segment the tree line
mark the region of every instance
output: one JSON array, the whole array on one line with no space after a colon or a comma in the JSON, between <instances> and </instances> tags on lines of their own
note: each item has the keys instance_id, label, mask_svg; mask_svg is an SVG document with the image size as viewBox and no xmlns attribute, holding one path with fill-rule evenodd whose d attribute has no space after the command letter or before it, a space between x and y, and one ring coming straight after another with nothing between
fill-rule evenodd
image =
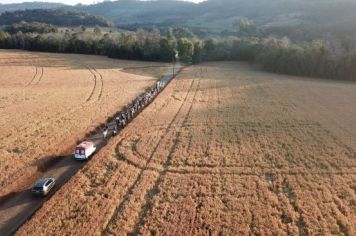
<instances>
[{"instance_id":1,"label":"tree line","mask_svg":"<svg viewBox=\"0 0 356 236\"><path fill-rule=\"evenodd\" d=\"M243 61L247 61L261 65L263 69L270 72L291 75L346 80L356 80L356 53L351 50L339 48L335 49L328 42L321 40L314 40L310 42L293 43L287 38L279 38L269 37L265 38L253 37L240 38L230 37L231 38L223 41L213 40L209 40L205 41L199 57L206 61L220 60Z\"/></svg>"},{"instance_id":2,"label":"tree line","mask_svg":"<svg viewBox=\"0 0 356 236\"><path fill-rule=\"evenodd\" d=\"M138 30L135 32L124 31L126 32L102 32L101 28L95 26L94 30L87 30L84 26L77 30L64 30L48 33L39 33L35 32L27 33L18 32L14 34L0 30L0 48L7 49L22 49L32 51L39 51L61 53L75 53L101 55L105 55L113 58L138 60L157 61L162 61L171 62L179 49L182 60L189 62L193 53L193 47L190 40L184 38L176 39L172 32L166 35L162 36L159 30L155 29L151 31Z\"/></svg>"},{"instance_id":3,"label":"tree line","mask_svg":"<svg viewBox=\"0 0 356 236\"><path fill-rule=\"evenodd\" d=\"M53 33L58 32L58 31L57 27L51 26L53 25L38 22L34 22L30 23L24 21L20 21L22 22L11 24L12 25L7 25L3 27L3 31L4 31L11 34L16 34L16 33L21 31L23 33Z\"/></svg>"},{"instance_id":4,"label":"tree line","mask_svg":"<svg viewBox=\"0 0 356 236\"><path fill-rule=\"evenodd\" d=\"M204 61L229 60L234 61L246 61L260 64L265 70L277 73L305 76L350 80L356 80L356 55L346 50L337 52L326 42L321 40L299 43L293 43L286 38L232 37L222 40L209 39L205 40L183 38L177 38L172 30L163 35L156 29L150 31L138 30L134 32L102 32L99 27L89 31L83 27L79 30L73 31L69 30L46 33L26 33L18 32L14 34L0 31L0 48L17 49L63 53L75 53L105 55L113 58L139 60L160 61L170 62L178 51L180 59L187 63L198 63Z\"/></svg>"}]
</instances>

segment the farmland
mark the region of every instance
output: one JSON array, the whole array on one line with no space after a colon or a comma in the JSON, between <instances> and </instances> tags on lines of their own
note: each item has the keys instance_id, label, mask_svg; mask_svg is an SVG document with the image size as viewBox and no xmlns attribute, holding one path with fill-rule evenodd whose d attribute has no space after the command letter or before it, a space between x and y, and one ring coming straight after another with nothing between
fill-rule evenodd
<instances>
[{"instance_id":1,"label":"farmland","mask_svg":"<svg viewBox=\"0 0 356 236\"><path fill-rule=\"evenodd\" d=\"M266 73L245 64L235 63L206 63L199 66L188 67L161 93L155 101L101 151L45 204L17 233L18 235L39 234L123 235L130 234L157 235L232 235L261 234L322 235L337 234L356 235L356 105L356 84L352 83L284 76Z\"/></svg>"},{"instance_id":2,"label":"farmland","mask_svg":"<svg viewBox=\"0 0 356 236\"><path fill-rule=\"evenodd\" d=\"M4 50L0 52L0 160L0 196L19 190L34 180L30 177L36 177L36 173L43 171L51 157L55 157L69 154L78 140L83 139L86 134L94 129L134 99L167 71L166 64L115 60L98 56L38 53Z\"/></svg>"}]
</instances>

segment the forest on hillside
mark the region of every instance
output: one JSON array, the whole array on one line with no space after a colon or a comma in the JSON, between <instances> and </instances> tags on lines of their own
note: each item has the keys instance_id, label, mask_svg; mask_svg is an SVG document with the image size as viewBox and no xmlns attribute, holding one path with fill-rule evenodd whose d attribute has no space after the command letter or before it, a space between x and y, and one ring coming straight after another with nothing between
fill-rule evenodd
<instances>
[{"instance_id":1,"label":"forest on hillside","mask_svg":"<svg viewBox=\"0 0 356 236\"><path fill-rule=\"evenodd\" d=\"M78 5L74 7L75 9L104 17L112 21L120 27L133 30L138 28L153 29L151 28L182 27L188 27L192 29L207 29L211 32L218 33L235 33L238 31L239 21L241 17L246 17L249 21L255 25L259 33L265 32L278 34L289 33L292 31L297 31L289 36L301 40L303 35L307 38L324 36L329 34L345 36L350 33L354 35L356 16L356 2L351 0L276 0L209 0L199 4L195 4L188 2L159 0L154 1L121 0L119 1L106 1L102 3L91 5Z\"/></svg>"},{"instance_id":2,"label":"forest on hillside","mask_svg":"<svg viewBox=\"0 0 356 236\"><path fill-rule=\"evenodd\" d=\"M36 1L32 2L26 2L18 3L4 4L0 3L0 13L2 13L8 11L13 11L31 9L54 9L66 6L66 5L61 3L57 3L43 2Z\"/></svg>"},{"instance_id":3,"label":"forest on hillside","mask_svg":"<svg viewBox=\"0 0 356 236\"><path fill-rule=\"evenodd\" d=\"M103 18L86 13L74 11L68 11L61 9L29 9L25 10L21 10L9 12L5 12L0 15L0 25L10 25L15 23L26 22L32 23L33 22L38 22L42 23L55 25L60 26L82 26L80 25L89 26L93 26L97 25L99 26L106 27L111 25L111 23Z\"/></svg>"},{"instance_id":4,"label":"forest on hillside","mask_svg":"<svg viewBox=\"0 0 356 236\"><path fill-rule=\"evenodd\" d=\"M286 34L294 40L308 39L318 37L332 35L345 37L350 34L355 38L356 6L356 2L352 0L258 0L208 0L198 4L188 2L169 0L144 1L132 0L120 0L116 1L105 1L100 3L89 5L83 5L79 4L74 6L60 4L40 2L30 2L18 4L2 4L0 8L0 12L9 11L46 8L46 9L57 8L73 11L85 12L108 19L121 28L135 30L139 28L150 29L157 28L161 29L169 27L187 27L193 30L207 30L211 33L224 33L235 34L238 30L238 22L241 17L245 17L258 28L259 33L272 33L278 35Z\"/></svg>"},{"instance_id":5,"label":"forest on hillside","mask_svg":"<svg viewBox=\"0 0 356 236\"><path fill-rule=\"evenodd\" d=\"M3 4L0 8L0 12L8 11L45 8L49 9L55 8L72 12L85 12L95 16L103 17L106 21L110 21L120 28L134 31L140 28L151 30L158 27L162 32L171 27L189 28L192 32L200 38L238 36L245 36L240 34L239 22L242 17L247 19L249 23L255 26L256 30L253 36L271 36L282 37L287 36L294 41L312 40L318 38L336 38L340 40L356 41L356 13L356 2L352 0L265 0L208 0L198 4L189 2L170 0L143 1L133 0L119 0L117 1L107 1L90 5L79 5L72 6L61 4L43 3L37 2L17 4ZM56 23L45 21L44 17L40 17L33 21L52 24ZM23 21L32 22L25 19L26 15L20 15ZM12 16L12 20L18 20L19 17ZM6 24L2 18L0 24Z\"/></svg>"}]
</instances>

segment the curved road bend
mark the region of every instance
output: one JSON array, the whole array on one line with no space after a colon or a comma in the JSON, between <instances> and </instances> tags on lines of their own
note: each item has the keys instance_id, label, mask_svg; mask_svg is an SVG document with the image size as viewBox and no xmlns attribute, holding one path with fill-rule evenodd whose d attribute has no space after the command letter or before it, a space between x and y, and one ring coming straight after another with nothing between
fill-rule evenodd
<instances>
[{"instance_id":1,"label":"curved road bend","mask_svg":"<svg viewBox=\"0 0 356 236\"><path fill-rule=\"evenodd\" d=\"M31 191L32 186L28 186L27 188L2 202L0 202L0 235L5 236L14 234L18 228L28 220L50 197L74 175L88 162L79 162L74 160L73 155L67 155L69 156L59 157L64 159L52 166L41 175L44 177L51 176L56 178L56 185L50 195L46 197L36 197L32 196ZM94 141L97 146L98 151L106 145L108 140L112 137L112 130L114 129L115 121L108 122L110 132L108 138L104 140L102 133L97 133L87 139L93 141ZM173 79L172 70L170 70L160 81L168 83ZM177 72L183 67L179 64L175 67Z\"/></svg>"}]
</instances>

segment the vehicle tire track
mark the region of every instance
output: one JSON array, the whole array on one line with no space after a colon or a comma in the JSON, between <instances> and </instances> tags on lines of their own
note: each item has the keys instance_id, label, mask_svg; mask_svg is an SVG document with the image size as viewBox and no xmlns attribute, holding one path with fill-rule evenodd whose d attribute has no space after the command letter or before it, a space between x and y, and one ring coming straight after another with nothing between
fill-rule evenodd
<instances>
[{"instance_id":1,"label":"vehicle tire track","mask_svg":"<svg viewBox=\"0 0 356 236\"><path fill-rule=\"evenodd\" d=\"M104 83L103 79L103 75L94 68L91 69L93 70L99 75L100 83L101 84L99 93L97 101L98 100L100 100L102 96L103 92Z\"/></svg>"},{"instance_id":2,"label":"vehicle tire track","mask_svg":"<svg viewBox=\"0 0 356 236\"><path fill-rule=\"evenodd\" d=\"M126 162L127 162L127 164L131 165L139 169L143 169L144 168L144 164L142 165L125 157L124 155L121 155L122 160ZM134 155L141 158L142 159L146 159L145 155L140 152L137 147L137 142L135 142L132 146L132 151L133 155ZM215 120L212 124L212 122L204 123L200 123L196 126L206 126L208 127L212 125L213 124L217 123ZM199 88L200 84L200 79L202 78L202 74L201 73L199 78L198 74L195 74L195 79L198 80L198 84L199 82L197 89ZM155 128L153 130L161 129L165 127L161 125L152 125L149 127L153 128L151 127ZM150 167L149 169L152 171L159 172L159 168ZM176 124L176 125L169 127L172 128L176 128L180 129L181 128L179 124ZM191 124L191 122L186 122L184 125L184 127L192 127L191 125L187 125L187 124ZM196 98L196 94L195 92L193 99L194 101ZM151 131L147 130L147 132L152 132L152 129ZM207 165L207 167L210 167L210 165ZM161 108L159 111L161 112ZM172 95L173 97L175 96L173 95Z\"/></svg>"},{"instance_id":3,"label":"vehicle tire track","mask_svg":"<svg viewBox=\"0 0 356 236\"><path fill-rule=\"evenodd\" d=\"M30 86L33 81L34 81L37 76L38 72L38 67L36 66L35 68L36 70L34 75L29 83L27 83L25 87L26 87Z\"/></svg>"},{"instance_id":4,"label":"vehicle tire track","mask_svg":"<svg viewBox=\"0 0 356 236\"><path fill-rule=\"evenodd\" d=\"M33 86L34 86L38 85L41 81L43 77L44 73L44 69L45 68L41 67L41 73L37 81Z\"/></svg>"},{"instance_id":5,"label":"vehicle tire track","mask_svg":"<svg viewBox=\"0 0 356 236\"><path fill-rule=\"evenodd\" d=\"M92 97L94 93L95 89L94 87L93 90L88 98L78 106L74 106L66 110L67 111L58 112L56 116L58 117L57 119L50 121L41 121L41 124L37 124L38 129L44 128L49 126L50 125L54 123L52 122L58 123L58 121L60 121L64 119L67 119L71 114L75 113L78 109L82 109L85 104L87 104L87 102L91 100L89 97ZM30 83L29 84L25 86L27 87L31 86L32 89L34 86L39 84L42 79L44 73L44 69L45 68L41 67L41 73L39 67L36 67L36 72ZM27 124L29 125L22 127L22 129L26 131L30 126L31 128L31 124ZM88 66L82 66L85 67L89 70L91 74L95 75ZM37 82L33 83L36 79L39 75L40 76ZM26 134L30 135L33 133L28 133ZM96 78L95 80L95 85L96 83Z\"/></svg>"},{"instance_id":6,"label":"vehicle tire track","mask_svg":"<svg viewBox=\"0 0 356 236\"><path fill-rule=\"evenodd\" d=\"M93 76L92 79L94 83L94 85L92 89L90 94L86 100L86 102L89 102L92 98L96 89L97 83L97 77L95 73L93 72L89 66L86 66L86 67L92 75Z\"/></svg>"},{"instance_id":7,"label":"vehicle tire track","mask_svg":"<svg viewBox=\"0 0 356 236\"><path fill-rule=\"evenodd\" d=\"M140 171L139 175L133 183L128 189L123 197L121 202L118 205L110 219L105 227L104 232L103 230L102 235L109 235L110 233L110 225L114 223L115 219L123 212L126 203L130 198L138 184L141 182L145 172L148 170L150 170L149 165L151 162L161 143L167 134L168 134L182 109L187 100L189 94L193 87L195 81L194 79L191 83L189 88L184 99L179 108L167 127L166 128L164 133L160 138L157 144L153 150L151 154L144 167ZM119 148L123 142L125 140L121 140L116 147L116 154L119 160L127 162L126 161L126 159L121 157L123 156L120 153Z\"/></svg>"},{"instance_id":8,"label":"vehicle tire track","mask_svg":"<svg viewBox=\"0 0 356 236\"><path fill-rule=\"evenodd\" d=\"M96 98L96 101L99 101L101 98L102 97L104 84L103 75L94 68L94 67L87 66L85 67L89 70L93 77L92 77L94 82L94 86L89 96L86 100L86 102L92 101L95 96ZM98 93L96 97L96 92Z\"/></svg>"},{"instance_id":9,"label":"vehicle tire track","mask_svg":"<svg viewBox=\"0 0 356 236\"><path fill-rule=\"evenodd\" d=\"M128 235L139 235L142 227L144 226L146 217L148 216L152 209L154 197L160 192L159 187L163 182L169 170L173 158L173 154L176 150L180 139L182 134L182 130L187 122L190 116L193 105L195 100L196 100L196 96L200 86L200 79L198 79L198 83L195 90L193 97L187 113L185 115L178 132L173 142L173 144L170 150L166 160L161 167L163 167L159 174L158 178L157 178L153 188L148 191L145 197L146 201L145 205L141 208L141 212L139 214L138 220L132 230Z\"/></svg>"},{"instance_id":10,"label":"vehicle tire track","mask_svg":"<svg viewBox=\"0 0 356 236\"><path fill-rule=\"evenodd\" d=\"M41 124L37 124L38 129L44 128L49 126L50 125L54 123L52 122L58 123L56 122L60 121L69 116L79 109L81 109L87 102L91 100L89 97L92 97L94 93L95 89L94 87L93 90L87 100L80 105L82 106L76 106L72 107L66 111L64 112L58 113L58 118L54 121L42 121ZM39 67L36 66L36 72L32 79L26 86L27 87L31 87L32 88L39 83L42 79L44 73L43 68L42 66L40 71ZM86 66L90 72L94 77L95 75L95 86L96 84L96 78L95 73L93 73L89 67L90 66ZM27 130L28 127L31 127L31 124L28 125L24 127L23 126L23 130ZM33 133L28 133L26 134L30 135ZM25 169L28 167L26 166L23 168ZM37 82L35 83L33 82L37 80ZM39 77L38 81L36 78L38 78Z\"/></svg>"}]
</instances>

